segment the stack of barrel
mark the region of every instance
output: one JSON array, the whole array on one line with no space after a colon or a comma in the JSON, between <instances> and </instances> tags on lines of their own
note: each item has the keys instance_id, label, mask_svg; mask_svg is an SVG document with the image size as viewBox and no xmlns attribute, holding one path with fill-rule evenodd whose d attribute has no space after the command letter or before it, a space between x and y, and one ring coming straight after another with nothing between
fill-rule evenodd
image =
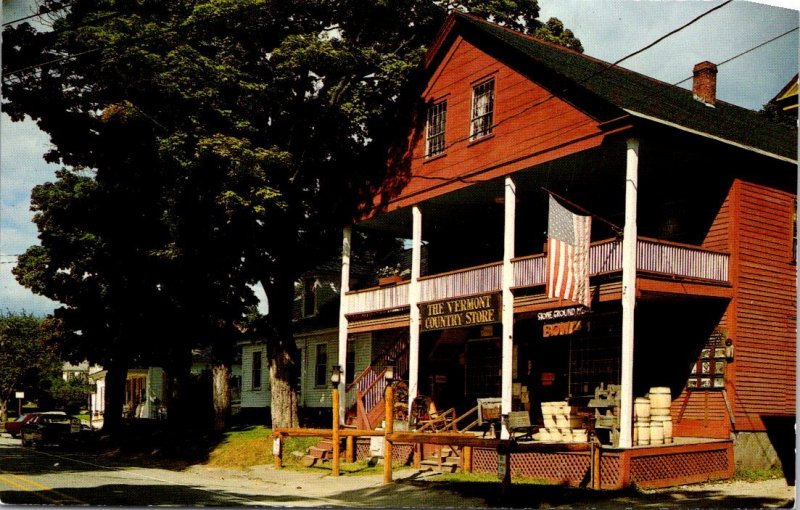
<instances>
[{"instance_id":1,"label":"stack of barrel","mask_svg":"<svg viewBox=\"0 0 800 510\"><path fill-rule=\"evenodd\" d=\"M634 422L633 427L634 444L641 446L652 445L660 445L672 442L672 420L670 412L671 398L670 389L666 387L651 387L647 396L636 398L634 402Z\"/></svg>"},{"instance_id":2,"label":"stack of barrel","mask_svg":"<svg viewBox=\"0 0 800 510\"><path fill-rule=\"evenodd\" d=\"M545 428L545 432L539 434L538 438L545 441L568 442L586 442L588 439L587 431L582 427L583 423L582 417L577 414L575 409L571 407L564 401L556 401L554 402L542 402L541 406Z\"/></svg>"},{"instance_id":3,"label":"stack of barrel","mask_svg":"<svg viewBox=\"0 0 800 510\"><path fill-rule=\"evenodd\" d=\"M671 393L669 387L651 387L649 392L650 410L650 444L656 445L672 443L673 439L672 432L673 426L670 412L671 400Z\"/></svg>"}]
</instances>

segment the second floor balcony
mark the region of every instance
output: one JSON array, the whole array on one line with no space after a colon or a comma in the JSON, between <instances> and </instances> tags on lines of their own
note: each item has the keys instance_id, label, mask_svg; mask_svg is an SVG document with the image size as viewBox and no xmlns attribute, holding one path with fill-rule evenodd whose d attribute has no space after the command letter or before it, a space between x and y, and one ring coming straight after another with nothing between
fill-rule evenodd
<instances>
[{"instance_id":1,"label":"second floor balcony","mask_svg":"<svg viewBox=\"0 0 800 510\"><path fill-rule=\"evenodd\" d=\"M637 245L637 274L663 277L725 286L729 285L729 255L692 246L640 238ZM502 282L502 262L498 262L444 273L420 277L420 303L490 292L500 292ZM350 315L392 310L409 306L409 281L394 285L353 291L345 295L345 313ZM622 239L612 239L592 243L590 251L590 277L622 272ZM513 289L518 290L544 285L546 281L547 262L546 253L513 259L514 282Z\"/></svg>"}]
</instances>

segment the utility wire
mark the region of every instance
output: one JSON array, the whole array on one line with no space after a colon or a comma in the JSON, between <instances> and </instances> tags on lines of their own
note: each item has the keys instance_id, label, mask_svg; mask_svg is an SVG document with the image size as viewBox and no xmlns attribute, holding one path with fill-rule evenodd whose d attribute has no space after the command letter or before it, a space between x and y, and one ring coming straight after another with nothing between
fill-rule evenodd
<instances>
[{"instance_id":1,"label":"utility wire","mask_svg":"<svg viewBox=\"0 0 800 510\"><path fill-rule=\"evenodd\" d=\"M651 48L671 36L688 27L711 13L724 7L734 0L728 0L723 3L708 10L643 47L625 56L580 80L576 81L576 85L580 85L596 77L617 66L622 62ZM555 98L556 94L550 94L549 96L538 102L528 106L522 110L499 121L492 126L493 128L503 123L527 112L534 108ZM446 146L445 149L452 147L453 145L474 138L470 135L456 139ZM424 159L429 156L423 155L411 159Z\"/></svg>"},{"instance_id":2,"label":"utility wire","mask_svg":"<svg viewBox=\"0 0 800 510\"><path fill-rule=\"evenodd\" d=\"M795 31L797 31L800 27L795 27L762 43L748 49L717 64L717 67L720 67L725 64L740 57L764 46ZM693 78L693 76L690 76L680 81L672 84L674 85L678 85L687 81Z\"/></svg>"},{"instance_id":3,"label":"utility wire","mask_svg":"<svg viewBox=\"0 0 800 510\"><path fill-rule=\"evenodd\" d=\"M15 19L7 22L2 23L3 27L23 21L36 17L40 17L45 16L54 12L70 7L76 3L72 2L67 4L63 4L56 8L51 9L46 12L42 12Z\"/></svg>"}]
</instances>

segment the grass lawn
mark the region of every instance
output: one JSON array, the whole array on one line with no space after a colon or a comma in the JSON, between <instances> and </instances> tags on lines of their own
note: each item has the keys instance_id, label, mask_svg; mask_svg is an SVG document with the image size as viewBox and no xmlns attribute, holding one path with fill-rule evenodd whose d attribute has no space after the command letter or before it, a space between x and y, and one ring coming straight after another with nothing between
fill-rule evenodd
<instances>
[{"instance_id":1,"label":"grass lawn","mask_svg":"<svg viewBox=\"0 0 800 510\"><path fill-rule=\"evenodd\" d=\"M272 453L272 430L264 426L247 426L225 433L223 439L209 454L207 466L222 468L244 469L252 466L272 464L274 460ZM329 461L310 467L303 466L300 460L308 448L315 445L320 441L321 437L290 437L285 440L283 447L283 466L287 468L313 472L328 472L332 469ZM363 461L349 463L342 461L340 465L340 474L347 475L382 474L382 465L376 465ZM394 470L406 468L404 466L395 466Z\"/></svg>"}]
</instances>

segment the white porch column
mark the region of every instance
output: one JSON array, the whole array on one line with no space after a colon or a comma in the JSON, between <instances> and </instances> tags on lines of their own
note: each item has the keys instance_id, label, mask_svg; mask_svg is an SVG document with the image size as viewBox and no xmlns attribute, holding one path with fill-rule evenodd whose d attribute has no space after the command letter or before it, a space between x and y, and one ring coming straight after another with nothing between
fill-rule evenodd
<instances>
[{"instance_id":1,"label":"white porch column","mask_svg":"<svg viewBox=\"0 0 800 510\"><path fill-rule=\"evenodd\" d=\"M631 137L627 142L627 154L625 196L625 217L622 259L622 335L621 362L620 428L619 448L628 448L632 447L633 375L634 333L634 319L636 296L637 215L638 169L639 140Z\"/></svg>"},{"instance_id":2,"label":"white porch column","mask_svg":"<svg viewBox=\"0 0 800 510\"><path fill-rule=\"evenodd\" d=\"M349 289L352 229L350 226L344 228L343 233L341 278L340 287L340 306L338 336L338 364L341 368L341 377L339 387L339 391L342 396L339 402L339 410L340 422L344 423L345 412L347 403L346 394L347 347L348 331L348 321L346 315L348 308L348 302L346 294Z\"/></svg>"},{"instance_id":3,"label":"white porch column","mask_svg":"<svg viewBox=\"0 0 800 510\"><path fill-rule=\"evenodd\" d=\"M420 299L420 285L419 280L421 269L422 223L422 213L418 206L412 206L412 257L411 274L409 286L409 354L408 409L411 410L413 401L418 395L420 322L420 311L418 306Z\"/></svg>"},{"instance_id":4,"label":"white porch column","mask_svg":"<svg viewBox=\"0 0 800 510\"><path fill-rule=\"evenodd\" d=\"M501 414L508 415L512 409L513 340L513 327L514 323L513 296L511 289L514 283L514 278L512 261L515 250L515 225L516 191L515 184L511 177L506 177L505 181L504 204L504 241L502 279L502 361L501 384ZM501 430L501 439L508 439L509 435L507 429L502 425Z\"/></svg>"}]
</instances>

